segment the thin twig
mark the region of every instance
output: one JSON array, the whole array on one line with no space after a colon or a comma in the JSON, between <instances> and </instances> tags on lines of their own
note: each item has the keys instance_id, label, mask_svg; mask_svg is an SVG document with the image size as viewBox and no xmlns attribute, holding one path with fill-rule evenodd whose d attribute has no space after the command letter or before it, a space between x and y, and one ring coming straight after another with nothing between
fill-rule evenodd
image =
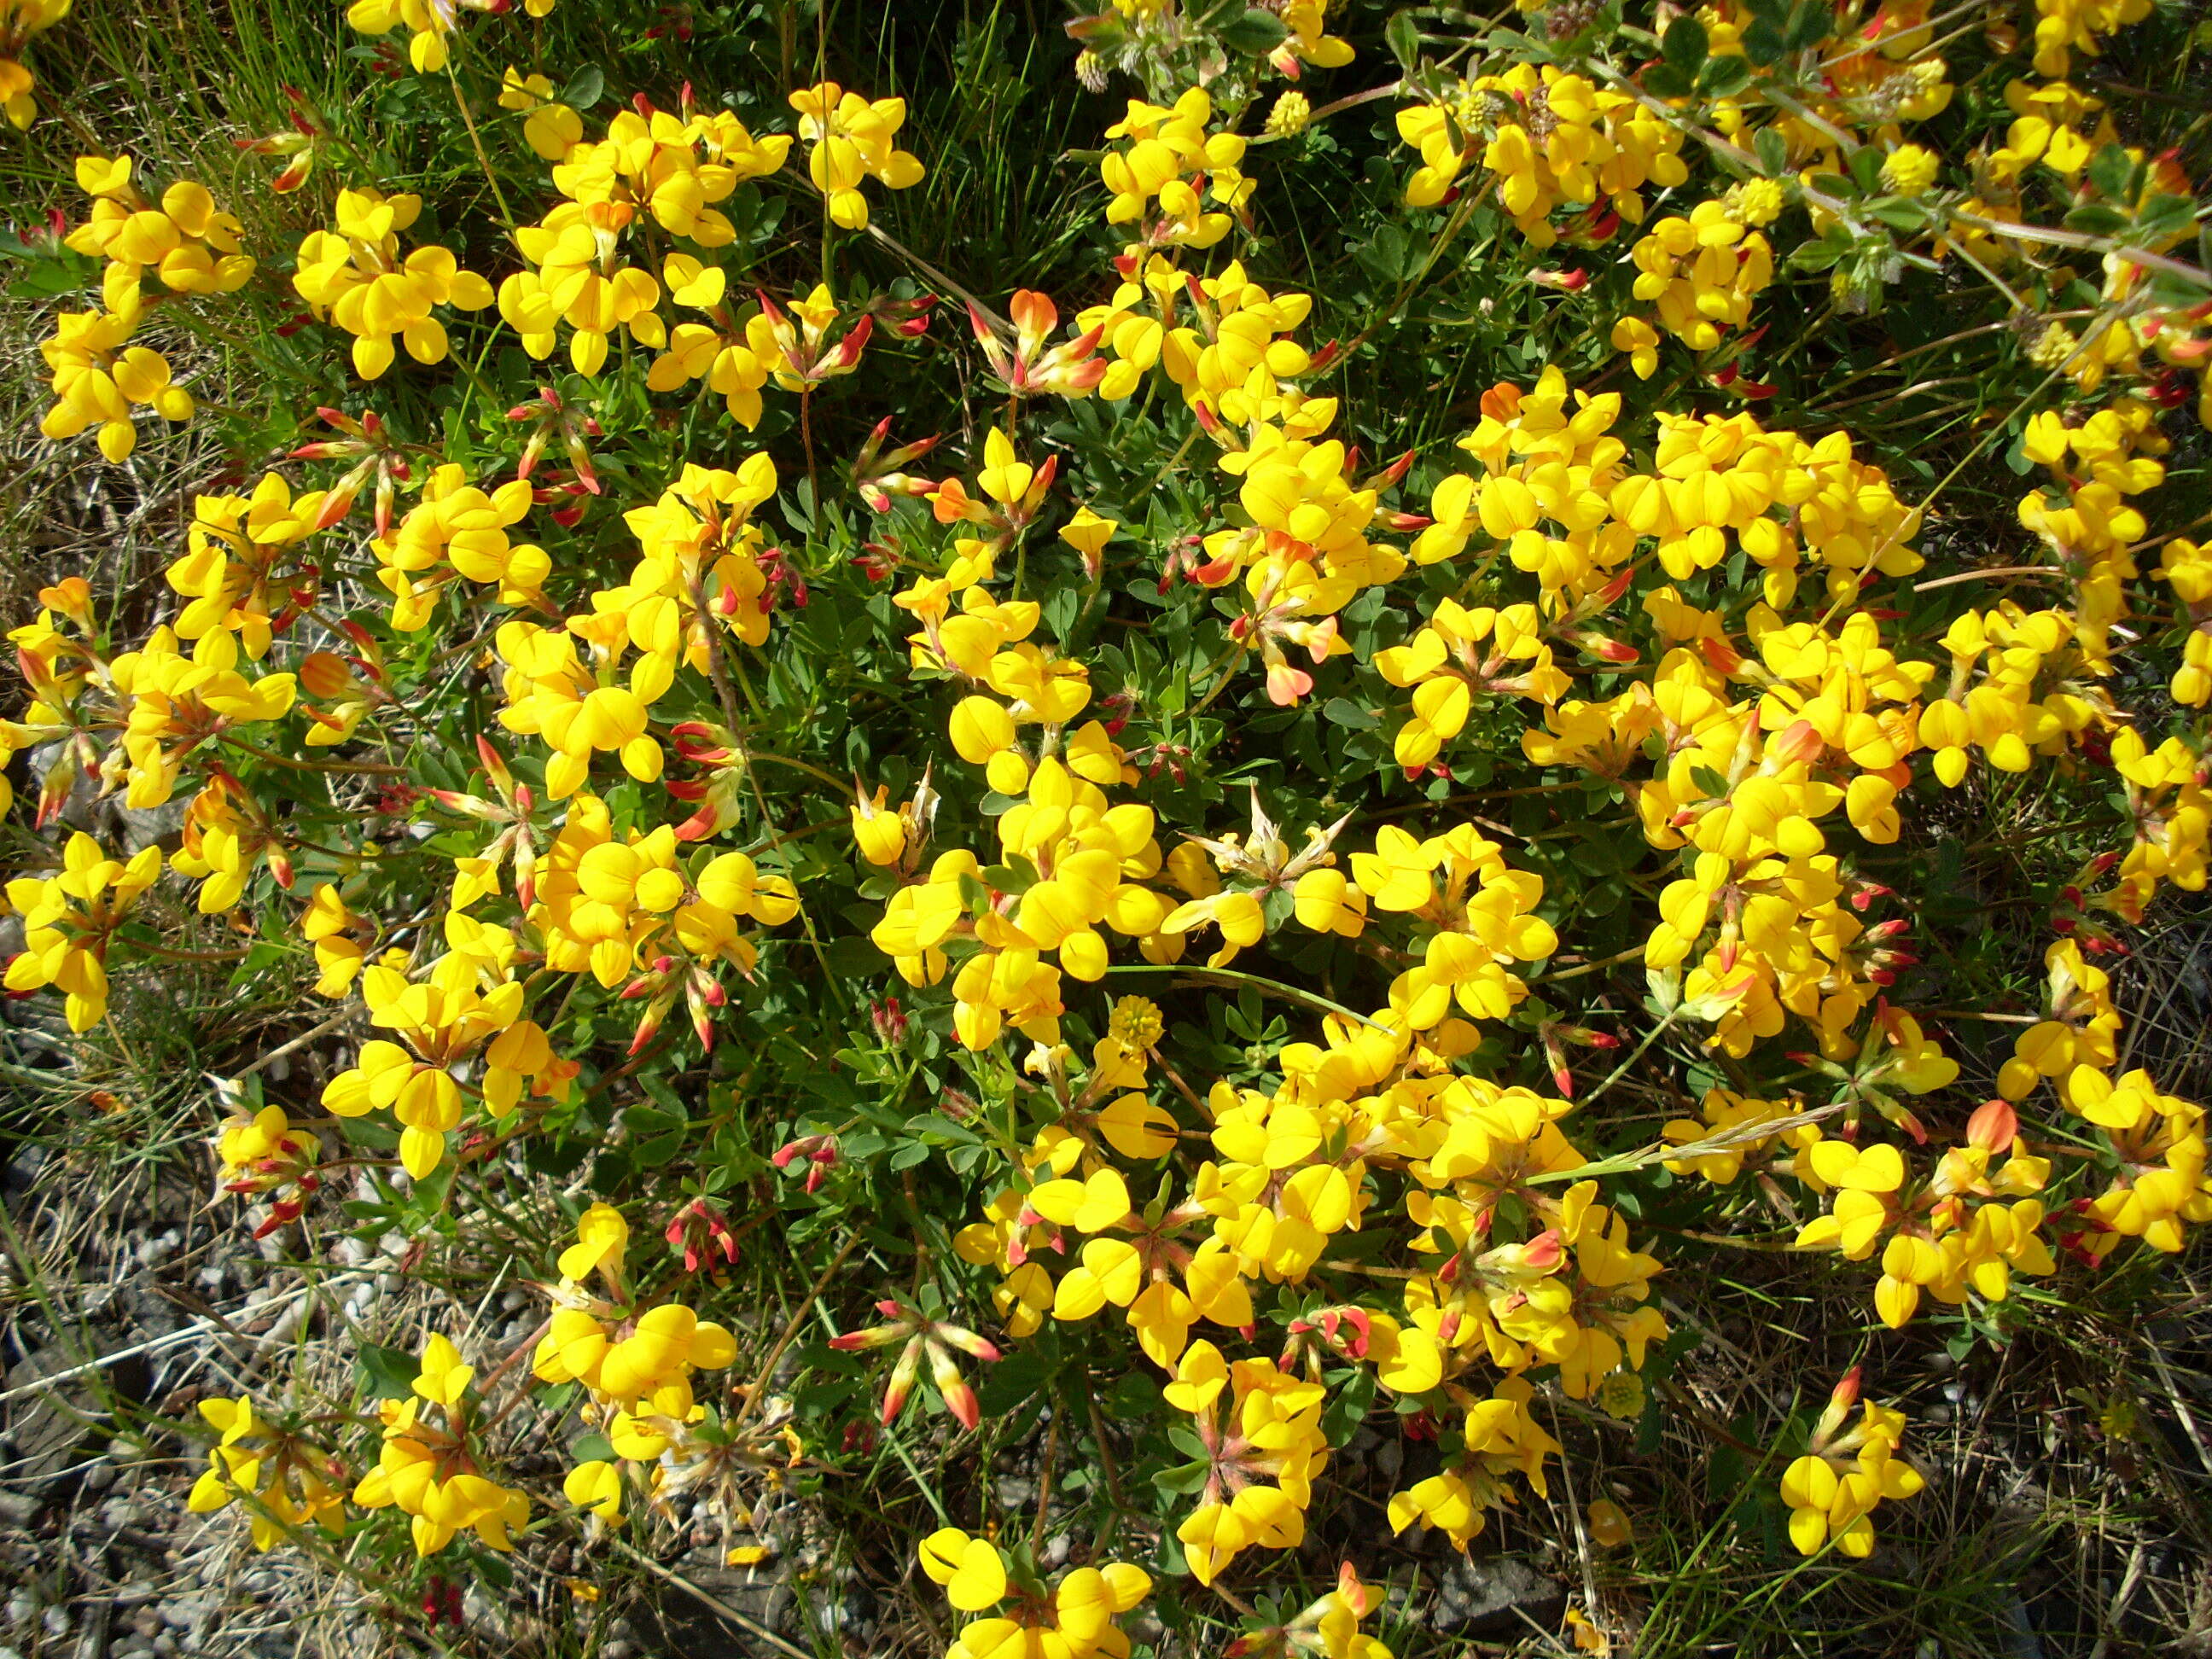
<instances>
[{"instance_id":1,"label":"thin twig","mask_svg":"<svg viewBox=\"0 0 2212 1659\"><path fill-rule=\"evenodd\" d=\"M258 759L289 769L322 774L401 777L410 775L404 767L364 761L328 762L319 763L295 759L247 744L227 732L222 740L228 745Z\"/></svg>"},{"instance_id":2,"label":"thin twig","mask_svg":"<svg viewBox=\"0 0 2212 1659\"><path fill-rule=\"evenodd\" d=\"M817 1659L814 1656L724 1601L690 1580L654 1561L617 1536L609 1534L609 1541L636 1564L676 1588L680 1589L730 1623L793 1659Z\"/></svg>"},{"instance_id":3,"label":"thin twig","mask_svg":"<svg viewBox=\"0 0 2212 1659\"><path fill-rule=\"evenodd\" d=\"M827 1285L862 1241L863 1235L857 1229L848 1238L793 1312L751 1385L732 1422L732 1428L742 1424L767 1396L767 1389L775 1368Z\"/></svg>"},{"instance_id":4,"label":"thin twig","mask_svg":"<svg viewBox=\"0 0 2212 1659\"><path fill-rule=\"evenodd\" d=\"M1046 1530L1052 1490L1052 1481L1060 1431L1060 1412L1055 1409L1048 1427L1048 1433L1040 1467L1038 1494L1030 1542L1031 1553L1034 1557L1042 1548Z\"/></svg>"},{"instance_id":5,"label":"thin twig","mask_svg":"<svg viewBox=\"0 0 2212 1659\"><path fill-rule=\"evenodd\" d=\"M349 1005L305 1032L284 1043L240 1070L236 1075L241 1079L261 1071L278 1060L286 1057L350 1020L356 1011Z\"/></svg>"}]
</instances>

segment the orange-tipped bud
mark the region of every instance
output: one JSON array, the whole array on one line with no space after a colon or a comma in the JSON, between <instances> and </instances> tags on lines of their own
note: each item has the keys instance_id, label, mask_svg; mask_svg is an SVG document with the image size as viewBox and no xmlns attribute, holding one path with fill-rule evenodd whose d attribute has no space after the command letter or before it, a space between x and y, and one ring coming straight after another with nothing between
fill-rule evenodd
<instances>
[{"instance_id":1,"label":"orange-tipped bud","mask_svg":"<svg viewBox=\"0 0 2212 1659\"><path fill-rule=\"evenodd\" d=\"M1708 635L1698 639L1698 644L1709 665L1717 672L1727 675L1735 675L1742 669L1744 658L1725 641Z\"/></svg>"},{"instance_id":2,"label":"orange-tipped bud","mask_svg":"<svg viewBox=\"0 0 2212 1659\"><path fill-rule=\"evenodd\" d=\"M59 612L82 628L90 629L90 586L82 576L71 575L39 591L38 600L43 607Z\"/></svg>"},{"instance_id":3,"label":"orange-tipped bud","mask_svg":"<svg viewBox=\"0 0 2212 1659\"><path fill-rule=\"evenodd\" d=\"M1337 1586L1337 1595L1356 1616L1363 1617L1369 1612L1370 1604L1368 1589L1361 1581L1354 1565L1347 1560L1340 1564Z\"/></svg>"},{"instance_id":4,"label":"orange-tipped bud","mask_svg":"<svg viewBox=\"0 0 2212 1659\"><path fill-rule=\"evenodd\" d=\"M1809 720L1801 719L1794 721L1767 744L1769 757L1784 764L1810 763L1820 757L1826 746L1820 734Z\"/></svg>"},{"instance_id":5,"label":"orange-tipped bud","mask_svg":"<svg viewBox=\"0 0 2212 1659\"><path fill-rule=\"evenodd\" d=\"M1002 1357L1000 1351L991 1342L965 1328L942 1322L932 1324L930 1334L933 1340L947 1345L985 1363L995 1362Z\"/></svg>"},{"instance_id":6,"label":"orange-tipped bud","mask_svg":"<svg viewBox=\"0 0 2212 1659\"><path fill-rule=\"evenodd\" d=\"M2003 1099L1992 1099L1978 1109L1968 1120L1967 1138L1969 1144L1991 1155L2011 1146L2018 1133L2018 1117L2013 1107Z\"/></svg>"},{"instance_id":7,"label":"orange-tipped bud","mask_svg":"<svg viewBox=\"0 0 2212 1659\"><path fill-rule=\"evenodd\" d=\"M511 793L514 787L512 775L505 761L486 736L479 733L475 741L480 762L489 779L502 792Z\"/></svg>"},{"instance_id":8,"label":"orange-tipped bud","mask_svg":"<svg viewBox=\"0 0 2212 1659\"><path fill-rule=\"evenodd\" d=\"M931 1365L932 1380L951 1414L967 1429L974 1431L980 1424L980 1403L973 1390L962 1376L950 1353L934 1341L926 1344Z\"/></svg>"},{"instance_id":9,"label":"orange-tipped bud","mask_svg":"<svg viewBox=\"0 0 2212 1659\"><path fill-rule=\"evenodd\" d=\"M924 1343L918 1333L909 1339L888 1381L880 1411L880 1421L886 1427L891 1425L902 1412L918 1370Z\"/></svg>"},{"instance_id":10,"label":"orange-tipped bud","mask_svg":"<svg viewBox=\"0 0 2212 1659\"><path fill-rule=\"evenodd\" d=\"M316 652L309 653L301 663L298 672L300 684L313 697L331 701L362 689L347 659L328 652Z\"/></svg>"}]
</instances>

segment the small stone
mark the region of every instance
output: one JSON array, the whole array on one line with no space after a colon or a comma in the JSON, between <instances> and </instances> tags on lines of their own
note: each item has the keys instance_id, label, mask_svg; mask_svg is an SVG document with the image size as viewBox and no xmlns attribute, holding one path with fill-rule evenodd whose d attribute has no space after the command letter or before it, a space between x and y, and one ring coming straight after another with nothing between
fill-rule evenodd
<instances>
[{"instance_id":1,"label":"small stone","mask_svg":"<svg viewBox=\"0 0 2212 1659\"><path fill-rule=\"evenodd\" d=\"M1437 1630L1467 1637L1507 1636L1526 1629L1520 1614L1524 1613L1542 1629L1554 1628L1564 1613L1565 1596L1559 1583L1536 1571L1526 1560L1510 1555L1480 1559L1462 1558L1448 1565L1442 1576L1435 1604L1434 1624Z\"/></svg>"}]
</instances>

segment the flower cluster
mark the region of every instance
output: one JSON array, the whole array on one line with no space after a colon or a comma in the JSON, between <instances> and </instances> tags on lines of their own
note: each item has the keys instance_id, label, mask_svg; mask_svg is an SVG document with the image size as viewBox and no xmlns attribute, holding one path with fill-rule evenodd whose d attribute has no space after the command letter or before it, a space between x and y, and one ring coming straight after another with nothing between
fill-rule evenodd
<instances>
[{"instance_id":1,"label":"flower cluster","mask_svg":"<svg viewBox=\"0 0 2212 1659\"><path fill-rule=\"evenodd\" d=\"M1103 193L1007 265L1054 288L965 289L957 235L924 259L872 216L975 200L901 97L782 82L604 98L608 69L560 76L568 13L535 31L503 0L351 0L363 63L392 83L327 117L293 92L279 192L331 186L295 231L246 227L188 179L151 196L131 156L78 158L87 222L27 251L99 297L57 314L45 434L131 455L137 410L195 416L149 329L222 297L241 359L289 378L270 410L216 405L230 459L183 487L154 607L58 579L9 636L27 695L0 726L34 836L4 888L9 994L54 992L73 1032L108 1019L110 975L136 965L298 1000L337 1066L222 1086L212 1176L273 1253L393 1233L441 1285L521 1285L544 1322L477 1370L434 1332L368 1415L208 1399L194 1510L242 1510L257 1547L313 1531L366 1540L348 1565L510 1551L541 1508L588 1553L619 1528L720 1528L732 1566L765 1558L786 1503L1042 1404L1036 1522L941 1504L917 1562L953 1610L947 1659L1126 1659L1157 1575L1218 1588L1243 1619L1226 1659L1386 1659L1370 1585L1275 1593L1328 1528L1324 1489L1362 1429L1407 1443L1378 1513L1464 1550L1525 1492L1579 1504L1592 1422L1676 1439L1713 1242L1862 1297L1867 1327L1998 1336L2120 1264L2147 1282L2212 1218L2205 1113L2128 1034L2122 962L2154 903L2212 874L2212 555L2174 503L2212 407L2212 318L2182 161L2064 76L2148 9L2142 0L2039 0L2033 39L1958 88L1929 6L1702 4L1644 28L1570 0L1434 55L1450 9L1392 23L1393 84L1333 100L1305 78L1352 59L1326 0L1221 9L1126 0L1074 23L1086 85L1139 77L1091 158ZM1869 1555L1876 1507L1921 1490L1901 1411L1862 1401L1853 1370L1815 1421L1768 1424L1797 1550ZM1396 131L1419 165L1346 213L1388 221L1340 258L1291 261L1348 118ZM1974 863L2028 842L2027 909L1932 990ZM68 6L0 0L0 101L29 119L21 43ZM836 1257L769 1321L735 1281L828 1241ZM621 61L674 60L692 21L661 11ZM1929 308L1886 339L1853 323L1903 284ZM1972 385L1920 443L1885 416ZM510 1455L563 1439L562 1504ZM166 814L143 850L117 854L109 807ZM378 178L392 111L430 159ZM1600 1548L1626 1547L1626 1511L1600 1497L1585 1511ZM959 340L924 338L940 291L968 315ZM1066 1515L1106 1498L1115 1531L1085 1541ZM527 38L510 68L469 30Z\"/></svg>"},{"instance_id":2,"label":"flower cluster","mask_svg":"<svg viewBox=\"0 0 2212 1659\"><path fill-rule=\"evenodd\" d=\"M351 354L355 370L365 381L379 379L395 361L395 336L417 363L438 363L448 351L447 331L431 312L440 305L475 311L492 304L492 288L480 275L460 269L452 252L434 244L422 246L401 257L398 237L420 216L422 199L411 194L387 198L374 188L341 191L337 198L335 231L310 233L301 246L294 286L310 307L355 337Z\"/></svg>"},{"instance_id":3,"label":"flower cluster","mask_svg":"<svg viewBox=\"0 0 2212 1659\"><path fill-rule=\"evenodd\" d=\"M1810 1556L1829 1545L1848 1556L1863 1557L1871 1554L1875 1537L1869 1516L1883 1499L1908 1498L1923 1488L1923 1477L1897 1453L1906 1425L1902 1413L1866 1402L1857 1424L1850 1422L1850 1407L1858 1402L1861 1380L1856 1370L1838 1382L1814 1429L1808 1450L1784 1469L1780 1491L1790 1510L1790 1535L1800 1553Z\"/></svg>"},{"instance_id":4,"label":"flower cluster","mask_svg":"<svg viewBox=\"0 0 2212 1659\"><path fill-rule=\"evenodd\" d=\"M367 1510L396 1507L409 1516L412 1540L418 1556L434 1555L465 1530L495 1552L513 1550L512 1532L529 1522L530 1497L519 1488L503 1486L483 1474L482 1453L475 1426L482 1406L471 1387L475 1374L449 1339L434 1334L426 1344L408 1397L382 1401L379 1411L382 1437L377 1464L355 1486L350 1501Z\"/></svg>"},{"instance_id":5,"label":"flower cluster","mask_svg":"<svg viewBox=\"0 0 2212 1659\"><path fill-rule=\"evenodd\" d=\"M104 260L100 311L61 313L55 335L41 344L57 401L40 424L46 436L63 440L97 426L100 450L112 463L128 458L137 444L131 407L148 407L172 423L189 421L195 407L189 393L172 382L172 367L161 351L130 343L146 313L144 274L150 270L167 292L180 295L233 294L252 278L257 262L240 250L239 220L218 209L204 185L178 179L153 203L134 184L135 161L123 156L81 155L75 165L77 186L94 200L91 216L65 238L69 249Z\"/></svg>"}]
</instances>

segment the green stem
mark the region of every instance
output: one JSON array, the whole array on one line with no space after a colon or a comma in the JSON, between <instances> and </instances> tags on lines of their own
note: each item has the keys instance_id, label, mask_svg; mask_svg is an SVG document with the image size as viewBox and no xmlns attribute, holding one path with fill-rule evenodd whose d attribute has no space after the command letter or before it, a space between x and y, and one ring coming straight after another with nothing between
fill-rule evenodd
<instances>
[{"instance_id":1,"label":"green stem","mask_svg":"<svg viewBox=\"0 0 2212 1659\"><path fill-rule=\"evenodd\" d=\"M1333 1014L1377 1030L1388 1029L1367 1016L1319 995L1256 975L1201 964L1110 964L1106 970L1107 975L1128 974L1178 975L1254 988L1261 994Z\"/></svg>"},{"instance_id":2,"label":"green stem","mask_svg":"<svg viewBox=\"0 0 2212 1659\"><path fill-rule=\"evenodd\" d=\"M252 745L228 733L220 741L256 758L288 769L332 775L405 777L410 775L404 767L366 762L336 762L319 763L295 759Z\"/></svg>"}]
</instances>

